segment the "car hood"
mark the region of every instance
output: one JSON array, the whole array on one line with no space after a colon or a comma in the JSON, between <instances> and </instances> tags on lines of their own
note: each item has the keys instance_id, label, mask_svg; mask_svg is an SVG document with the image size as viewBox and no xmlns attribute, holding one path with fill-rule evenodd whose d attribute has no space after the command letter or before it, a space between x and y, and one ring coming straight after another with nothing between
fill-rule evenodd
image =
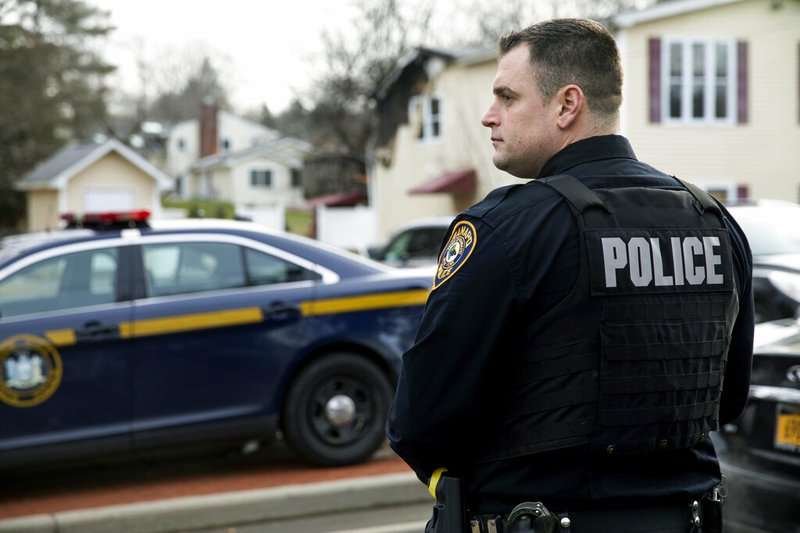
<instances>
[{"instance_id":1,"label":"car hood","mask_svg":"<svg viewBox=\"0 0 800 533\"><path fill-rule=\"evenodd\" d=\"M759 255L753 257L754 266L758 267L782 270L793 272L800 272L800 253L793 253L791 254Z\"/></svg>"},{"instance_id":2,"label":"car hood","mask_svg":"<svg viewBox=\"0 0 800 533\"><path fill-rule=\"evenodd\" d=\"M792 318L790 319L784 319L756 324L754 332L754 351L777 350L781 351L788 350L795 350L800 351L800 319Z\"/></svg>"}]
</instances>

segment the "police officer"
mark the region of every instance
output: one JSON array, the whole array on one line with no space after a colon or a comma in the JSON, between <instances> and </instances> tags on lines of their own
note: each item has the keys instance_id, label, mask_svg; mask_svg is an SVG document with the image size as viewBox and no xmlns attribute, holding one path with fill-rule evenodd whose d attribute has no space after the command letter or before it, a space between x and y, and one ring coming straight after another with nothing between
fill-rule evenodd
<instances>
[{"instance_id":1,"label":"police officer","mask_svg":"<svg viewBox=\"0 0 800 533\"><path fill-rule=\"evenodd\" d=\"M415 345L404 354L402 372L386 429L391 445L436 496L441 479L457 479L464 492L465 522L458 531L537 531L588 532L713 531L720 527L717 490L722 477L709 432L734 419L744 408L748 394L754 319L751 284L751 253L742 231L724 208L700 190L637 160L627 139L618 135L622 74L615 39L598 23L584 19L557 19L512 32L501 39L493 100L481 123L491 130L495 167L530 181L497 189L455 218L444 245ZM439 507L428 525L428 531L452 531Z\"/></svg>"}]
</instances>

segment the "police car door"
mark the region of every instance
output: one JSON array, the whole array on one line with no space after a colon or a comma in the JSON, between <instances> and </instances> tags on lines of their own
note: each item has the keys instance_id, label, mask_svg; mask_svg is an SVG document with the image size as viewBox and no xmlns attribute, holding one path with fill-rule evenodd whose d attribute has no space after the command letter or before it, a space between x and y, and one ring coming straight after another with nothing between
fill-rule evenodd
<instances>
[{"instance_id":1,"label":"police car door","mask_svg":"<svg viewBox=\"0 0 800 533\"><path fill-rule=\"evenodd\" d=\"M128 256L131 250L118 239L79 243L51 248L22 258L0 271L0 464L22 464L28 460L53 459L68 455L77 450L82 454L129 448L130 443L129 426L131 413L129 359L125 338L119 333L132 318L129 297Z\"/></svg>"},{"instance_id":2,"label":"police car door","mask_svg":"<svg viewBox=\"0 0 800 533\"><path fill-rule=\"evenodd\" d=\"M310 264L304 265L261 243L232 235L184 234L179 237L151 236L143 241L141 249L146 296L136 301L134 335L137 340L134 380L134 442L137 447L196 440L205 436L222 437L263 432L275 418L279 379L307 338L299 304L311 299L318 276Z\"/></svg>"}]
</instances>

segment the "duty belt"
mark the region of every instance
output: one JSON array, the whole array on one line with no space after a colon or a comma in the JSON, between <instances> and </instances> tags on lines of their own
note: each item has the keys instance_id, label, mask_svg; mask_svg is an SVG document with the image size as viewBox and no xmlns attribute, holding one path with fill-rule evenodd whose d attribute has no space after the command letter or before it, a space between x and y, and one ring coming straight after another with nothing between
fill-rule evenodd
<instances>
[{"instance_id":1,"label":"duty belt","mask_svg":"<svg viewBox=\"0 0 800 533\"><path fill-rule=\"evenodd\" d=\"M516 506L504 520L501 516L480 515L470 518L470 533L520 533L524 532L545 533L558 533L560 523L566 521L569 528L569 519L565 518L560 521L541 502L525 502Z\"/></svg>"},{"instance_id":2,"label":"duty belt","mask_svg":"<svg viewBox=\"0 0 800 533\"><path fill-rule=\"evenodd\" d=\"M721 505L721 500L714 500L714 496L687 504L624 508L619 507L569 511L550 511L540 502L525 502L516 506L506 518L496 515L472 515L469 520L469 533L574 533L640 532L652 530L652 524L657 524L660 530L691 533L711 533L721 531L721 524L715 523L722 518L715 510L717 503Z\"/></svg>"}]
</instances>

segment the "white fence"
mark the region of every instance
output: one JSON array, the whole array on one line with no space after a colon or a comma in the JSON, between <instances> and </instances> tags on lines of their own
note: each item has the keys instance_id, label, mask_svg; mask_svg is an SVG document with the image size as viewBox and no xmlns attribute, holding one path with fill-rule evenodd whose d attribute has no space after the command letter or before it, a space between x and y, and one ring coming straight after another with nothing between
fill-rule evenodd
<instances>
[{"instance_id":1,"label":"white fence","mask_svg":"<svg viewBox=\"0 0 800 533\"><path fill-rule=\"evenodd\" d=\"M368 246L376 244L378 239L377 220L377 214L375 210L366 206L343 207L328 207L318 206L316 210L316 219L317 239L321 241L363 254L365 254Z\"/></svg>"},{"instance_id":2,"label":"white fence","mask_svg":"<svg viewBox=\"0 0 800 533\"><path fill-rule=\"evenodd\" d=\"M271 229L283 231L285 228L285 210L283 206L266 207L254 208L250 209L245 207L236 206L236 212L237 216L242 216L254 222L265 226Z\"/></svg>"},{"instance_id":3,"label":"white fence","mask_svg":"<svg viewBox=\"0 0 800 533\"><path fill-rule=\"evenodd\" d=\"M366 254L366 247L377 244L379 236L377 228L377 214L374 209L365 206L343 207L333 207L317 206L315 215L317 240L362 254ZM236 210L237 214L270 228L278 230L285 230L285 208L280 206L254 209L248 209L240 206Z\"/></svg>"}]
</instances>

